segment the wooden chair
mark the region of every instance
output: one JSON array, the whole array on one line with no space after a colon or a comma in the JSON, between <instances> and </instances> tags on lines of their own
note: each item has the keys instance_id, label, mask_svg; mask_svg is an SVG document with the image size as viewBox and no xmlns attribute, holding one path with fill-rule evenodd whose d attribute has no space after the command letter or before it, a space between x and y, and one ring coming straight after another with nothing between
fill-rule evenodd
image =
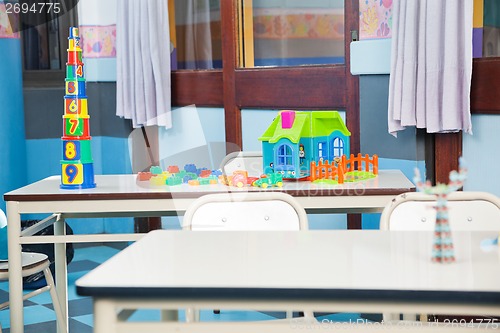
<instances>
[{"instance_id":1,"label":"wooden chair","mask_svg":"<svg viewBox=\"0 0 500 333\"><path fill-rule=\"evenodd\" d=\"M451 193L448 197L448 213L451 230L468 231L500 231L500 199L494 195L483 192L475 192L461 191ZM424 230L433 231L435 226L436 216L436 212L434 208L436 201L435 196L418 192L400 194L385 207L381 215L380 226L380 230ZM384 322L390 321L399 320L400 315L383 313ZM416 314L403 314L403 320L416 320Z\"/></svg>"},{"instance_id":2,"label":"wooden chair","mask_svg":"<svg viewBox=\"0 0 500 333\"><path fill-rule=\"evenodd\" d=\"M22 276L25 277L42 272L46 280L46 286L39 288L23 295L23 300L24 300L34 297L44 292L49 291L52 299L54 310L56 314L57 324L61 332L67 332L67 329L65 325L65 321L62 314L62 309L57 294L53 277L49 267L51 265L47 255L39 253L22 252ZM9 279L8 261L4 260L0 260L0 280L4 281ZM7 222L5 214L2 209L0 212L0 228L2 228L2 232L6 232L6 228ZM0 310L9 307L9 301L0 304ZM0 327L0 333L1 333L1 325Z\"/></svg>"},{"instance_id":3,"label":"wooden chair","mask_svg":"<svg viewBox=\"0 0 500 333\"><path fill-rule=\"evenodd\" d=\"M271 231L280 230L308 230L308 224L307 215L303 207L299 205L293 197L287 194L279 192L261 192L257 193L247 192L233 193L211 194L203 196L193 202L186 211L183 222L183 230L202 231L211 231L216 230L220 231L253 230ZM186 309L186 317L187 321L199 321L199 311L192 309ZM313 312L304 312L304 318L315 320ZM291 318L293 313L287 311L286 318Z\"/></svg>"}]
</instances>

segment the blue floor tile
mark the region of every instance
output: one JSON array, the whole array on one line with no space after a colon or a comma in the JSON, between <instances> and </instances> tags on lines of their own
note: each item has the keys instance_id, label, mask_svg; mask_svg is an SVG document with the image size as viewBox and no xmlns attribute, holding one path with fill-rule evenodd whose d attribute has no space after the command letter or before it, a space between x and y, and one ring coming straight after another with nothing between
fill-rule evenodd
<instances>
[{"instance_id":1,"label":"blue floor tile","mask_svg":"<svg viewBox=\"0 0 500 333\"><path fill-rule=\"evenodd\" d=\"M93 314L87 314L89 315L78 316L72 317L74 320L79 322L90 327L93 327Z\"/></svg>"}]
</instances>

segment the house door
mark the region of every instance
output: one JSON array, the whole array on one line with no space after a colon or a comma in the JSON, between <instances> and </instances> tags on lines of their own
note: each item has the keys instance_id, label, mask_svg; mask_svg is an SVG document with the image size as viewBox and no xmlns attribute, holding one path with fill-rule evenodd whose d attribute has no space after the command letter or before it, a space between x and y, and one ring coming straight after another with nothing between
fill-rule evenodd
<instances>
[{"instance_id":1,"label":"house door","mask_svg":"<svg viewBox=\"0 0 500 333\"><path fill-rule=\"evenodd\" d=\"M275 170L278 171L291 171L295 170L295 167L293 163L294 158L293 157L293 150L291 146L287 144L283 144L277 147L276 156L275 162L276 160Z\"/></svg>"}]
</instances>

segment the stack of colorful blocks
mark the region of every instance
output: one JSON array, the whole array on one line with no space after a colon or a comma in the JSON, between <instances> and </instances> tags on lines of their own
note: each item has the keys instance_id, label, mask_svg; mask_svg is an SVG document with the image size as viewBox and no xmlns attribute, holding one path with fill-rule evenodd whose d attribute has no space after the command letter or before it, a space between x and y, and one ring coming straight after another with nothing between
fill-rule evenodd
<instances>
[{"instance_id":1,"label":"stack of colorful blocks","mask_svg":"<svg viewBox=\"0 0 500 333\"><path fill-rule=\"evenodd\" d=\"M88 115L87 98L85 89L86 84L83 67L82 53L78 28L71 27L69 37L68 58L65 85L65 111L63 117L63 135L62 139L63 149L63 157L61 161L61 183L60 187L64 189L71 189L92 188L96 186L94 179L93 161L91 151L91 141L89 125L90 116Z\"/></svg>"}]
</instances>

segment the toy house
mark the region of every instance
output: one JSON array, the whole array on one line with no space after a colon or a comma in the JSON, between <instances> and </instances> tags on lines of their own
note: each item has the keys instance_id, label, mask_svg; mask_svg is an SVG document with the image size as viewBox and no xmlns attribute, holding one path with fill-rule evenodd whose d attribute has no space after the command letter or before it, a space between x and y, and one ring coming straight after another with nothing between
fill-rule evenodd
<instances>
[{"instance_id":1,"label":"toy house","mask_svg":"<svg viewBox=\"0 0 500 333\"><path fill-rule=\"evenodd\" d=\"M314 161L327 160L333 161L335 158L350 154L350 133L339 113L335 111L299 111L285 110L280 112L268 128L259 139L262 143L264 173L277 172L282 174L284 178L298 179L308 177L310 173L310 162Z\"/></svg>"}]
</instances>

